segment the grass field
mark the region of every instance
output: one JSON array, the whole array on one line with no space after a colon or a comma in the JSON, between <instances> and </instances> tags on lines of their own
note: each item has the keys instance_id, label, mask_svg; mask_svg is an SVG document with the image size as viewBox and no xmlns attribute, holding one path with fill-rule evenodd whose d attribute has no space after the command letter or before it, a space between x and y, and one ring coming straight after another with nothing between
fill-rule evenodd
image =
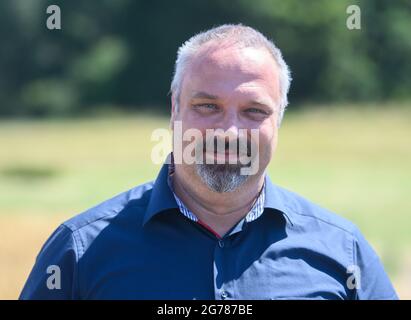
<instances>
[{"instance_id":1,"label":"grass field","mask_svg":"<svg viewBox=\"0 0 411 320\"><path fill-rule=\"evenodd\" d=\"M32 266L37 252L50 233L64 220L114 195L155 177L160 166L152 164L150 157L151 149L155 143L150 140L152 130L159 127L168 128L168 119L139 114L127 116L97 117L90 119L54 120L0 120L0 299L13 299L17 297ZM411 106L384 105L379 108L343 106L328 108L311 108L303 112L287 113L280 132L278 149L269 168L270 175L275 183L294 191L335 212L350 219L357 224L380 255L389 274L401 298L411 299Z\"/></svg>"}]
</instances>

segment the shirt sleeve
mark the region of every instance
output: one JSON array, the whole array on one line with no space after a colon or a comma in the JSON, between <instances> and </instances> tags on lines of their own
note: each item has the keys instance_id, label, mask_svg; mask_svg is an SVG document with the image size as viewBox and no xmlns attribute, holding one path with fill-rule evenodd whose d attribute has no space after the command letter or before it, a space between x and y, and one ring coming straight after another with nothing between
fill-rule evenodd
<instances>
[{"instance_id":1,"label":"shirt sleeve","mask_svg":"<svg viewBox=\"0 0 411 320\"><path fill-rule=\"evenodd\" d=\"M358 269L358 274L356 276L355 291L355 298L358 300L397 300L398 297L385 271L381 261L371 246L365 239L358 229L355 235L356 235L353 246L354 260L355 265L353 266Z\"/></svg>"},{"instance_id":2,"label":"shirt sleeve","mask_svg":"<svg viewBox=\"0 0 411 320\"><path fill-rule=\"evenodd\" d=\"M76 244L73 233L68 227L62 224L56 229L43 246L37 257L33 268L26 282L20 295L19 299L24 300L34 299L35 300L49 300L76 299L76 292L77 266L78 256Z\"/></svg>"}]
</instances>

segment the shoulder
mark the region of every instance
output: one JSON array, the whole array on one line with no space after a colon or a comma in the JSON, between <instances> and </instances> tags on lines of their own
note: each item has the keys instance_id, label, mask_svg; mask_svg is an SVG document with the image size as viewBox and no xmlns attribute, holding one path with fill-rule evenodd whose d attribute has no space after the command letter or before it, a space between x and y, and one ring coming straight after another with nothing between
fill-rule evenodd
<instances>
[{"instance_id":1,"label":"shoulder","mask_svg":"<svg viewBox=\"0 0 411 320\"><path fill-rule=\"evenodd\" d=\"M148 203L154 183L151 181L132 188L113 197L78 214L62 223L63 226L69 229L73 232L83 231L85 229L90 228L96 231L98 231L125 210L133 208L138 213L143 214Z\"/></svg>"},{"instance_id":2,"label":"shoulder","mask_svg":"<svg viewBox=\"0 0 411 320\"><path fill-rule=\"evenodd\" d=\"M297 193L276 185L275 187L278 195L283 203L288 212L287 212L295 225L306 228L311 227L319 230L330 229L344 233L355 238L358 236L359 230L357 226L352 222L340 215L315 203L309 199Z\"/></svg>"},{"instance_id":3,"label":"shoulder","mask_svg":"<svg viewBox=\"0 0 411 320\"><path fill-rule=\"evenodd\" d=\"M396 299L397 295L385 271L382 263L376 252L364 237L359 229L355 224L343 217L331 211L316 204L310 200L296 193L281 187L276 186L277 196L283 204L291 218L293 231L292 233L295 237L299 248L308 248L310 253L314 252L325 255L338 262L338 265L344 266L344 275L355 273L360 276L359 281L360 285L356 288L356 299Z\"/></svg>"}]
</instances>

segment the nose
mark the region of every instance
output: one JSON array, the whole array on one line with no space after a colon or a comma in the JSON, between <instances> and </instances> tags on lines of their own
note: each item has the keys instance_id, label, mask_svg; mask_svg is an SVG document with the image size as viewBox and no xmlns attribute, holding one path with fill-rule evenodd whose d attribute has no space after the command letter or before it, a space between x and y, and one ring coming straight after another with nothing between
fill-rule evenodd
<instances>
[{"instance_id":1,"label":"nose","mask_svg":"<svg viewBox=\"0 0 411 320\"><path fill-rule=\"evenodd\" d=\"M235 120L231 118L229 118L216 128L217 130L216 134L219 138L218 139L220 140L224 140L226 144L230 142L230 141L234 141L238 140L240 132L239 127L239 126ZM218 132L219 130L223 130L220 132Z\"/></svg>"},{"instance_id":2,"label":"nose","mask_svg":"<svg viewBox=\"0 0 411 320\"><path fill-rule=\"evenodd\" d=\"M232 137L238 137L239 133L239 129L241 128L241 124L236 111L234 109L236 108L229 108L232 110L228 110L216 125L216 129L221 129L223 130Z\"/></svg>"},{"instance_id":3,"label":"nose","mask_svg":"<svg viewBox=\"0 0 411 320\"><path fill-rule=\"evenodd\" d=\"M240 133L239 130L238 125L234 124L231 124L230 126L224 129L226 132L227 137L226 140L232 139L236 139L238 138Z\"/></svg>"}]
</instances>

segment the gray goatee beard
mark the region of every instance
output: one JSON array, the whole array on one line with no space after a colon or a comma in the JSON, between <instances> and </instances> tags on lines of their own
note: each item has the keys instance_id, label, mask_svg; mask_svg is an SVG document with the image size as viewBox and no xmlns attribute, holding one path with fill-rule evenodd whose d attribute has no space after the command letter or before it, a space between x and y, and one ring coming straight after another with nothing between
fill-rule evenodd
<instances>
[{"instance_id":1,"label":"gray goatee beard","mask_svg":"<svg viewBox=\"0 0 411 320\"><path fill-rule=\"evenodd\" d=\"M242 165L236 164L196 164L196 171L204 183L212 190L219 193L235 191L238 188L248 179L249 175L242 175L241 172Z\"/></svg>"}]
</instances>

